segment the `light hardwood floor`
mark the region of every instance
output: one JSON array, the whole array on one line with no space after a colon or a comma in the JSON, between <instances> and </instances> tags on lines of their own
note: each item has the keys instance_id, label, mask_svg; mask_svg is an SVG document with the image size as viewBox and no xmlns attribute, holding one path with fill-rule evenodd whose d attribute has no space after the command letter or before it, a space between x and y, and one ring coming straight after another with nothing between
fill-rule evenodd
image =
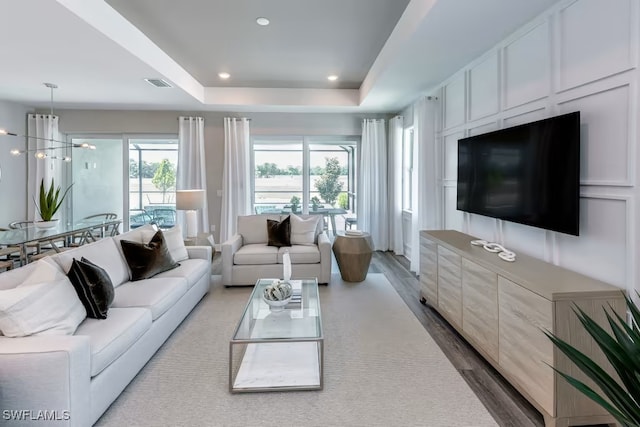
<instances>
[{"instance_id":1,"label":"light hardwood floor","mask_svg":"<svg viewBox=\"0 0 640 427\"><path fill-rule=\"evenodd\" d=\"M434 310L427 305L420 303L419 292L420 284L418 278L409 271L409 262L404 256L397 256L390 252L374 252L369 273L383 273L427 331L492 415L500 426L527 427L539 427L544 426L542 415L531 405L490 365Z\"/></svg>"}]
</instances>

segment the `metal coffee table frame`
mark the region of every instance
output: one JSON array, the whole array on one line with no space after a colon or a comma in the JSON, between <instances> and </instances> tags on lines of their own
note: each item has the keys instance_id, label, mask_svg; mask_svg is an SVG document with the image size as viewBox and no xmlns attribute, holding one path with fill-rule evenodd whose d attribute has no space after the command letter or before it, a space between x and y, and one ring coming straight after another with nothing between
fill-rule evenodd
<instances>
[{"instance_id":1,"label":"metal coffee table frame","mask_svg":"<svg viewBox=\"0 0 640 427\"><path fill-rule=\"evenodd\" d=\"M324 341L317 278L299 280L301 297L299 303L290 303L280 312L273 312L262 298L263 289L275 279L258 279L240 319L229 345L229 389L232 393L294 390L321 390L323 385Z\"/></svg>"}]
</instances>

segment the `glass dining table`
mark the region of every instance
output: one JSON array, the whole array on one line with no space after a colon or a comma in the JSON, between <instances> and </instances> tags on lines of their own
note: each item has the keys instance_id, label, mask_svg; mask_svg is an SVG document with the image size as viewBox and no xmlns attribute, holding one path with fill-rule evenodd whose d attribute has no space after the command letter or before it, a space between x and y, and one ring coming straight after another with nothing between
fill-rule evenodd
<instances>
[{"instance_id":1,"label":"glass dining table","mask_svg":"<svg viewBox=\"0 0 640 427\"><path fill-rule=\"evenodd\" d=\"M13 229L0 231L0 246L18 246L20 249L20 265L24 265L28 262L27 249L27 245L31 243L51 243L54 250L59 251L59 248L52 242L66 238L69 242L73 239L80 239L80 244L96 241L96 233L102 237L119 234L119 226L123 220L119 219L107 220L95 219L87 219L71 224L58 224L55 228L43 229L34 226L18 229Z\"/></svg>"}]
</instances>

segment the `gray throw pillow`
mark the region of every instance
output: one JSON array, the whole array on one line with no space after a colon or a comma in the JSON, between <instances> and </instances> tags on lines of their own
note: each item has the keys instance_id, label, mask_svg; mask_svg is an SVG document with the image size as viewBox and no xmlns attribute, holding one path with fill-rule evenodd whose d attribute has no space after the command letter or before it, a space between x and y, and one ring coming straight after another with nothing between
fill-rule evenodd
<instances>
[{"instance_id":1,"label":"gray throw pillow","mask_svg":"<svg viewBox=\"0 0 640 427\"><path fill-rule=\"evenodd\" d=\"M269 246L281 247L286 246L291 246L291 229L290 216L286 216L288 217L281 221L267 219L268 245Z\"/></svg>"},{"instance_id":2,"label":"gray throw pillow","mask_svg":"<svg viewBox=\"0 0 640 427\"><path fill-rule=\"evenodd\" d=\"M150 278L162 272L178 267L178 263L174 261L165 242L162 231L158 230L149 243L146 244L125 240L120 241L124 255L132 275L131 280L134 281Z\"/></svg>"},{"instance_id":3,"label":"gray throw pillow","mask_svg":"<svg viewBox=\"0 0 640 427\"><path fill-rule=\"evenodd\" d=\"M111 279L105 270L83 257L80 261L74 258L70 269L67 274L76 291L80 300L85 308L87 313L87 317L99 319L107 319L108 309L114 298L114 288Z\"/></svg>"}]
</instances>

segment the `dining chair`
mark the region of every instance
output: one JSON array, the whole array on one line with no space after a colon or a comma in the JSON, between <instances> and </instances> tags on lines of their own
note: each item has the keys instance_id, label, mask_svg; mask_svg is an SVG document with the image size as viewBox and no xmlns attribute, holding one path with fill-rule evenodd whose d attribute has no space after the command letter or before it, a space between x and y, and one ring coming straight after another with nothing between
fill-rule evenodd
<instances>
[{"instance_id":1,"label":"dining chair","mask_svg":"<svg viewBox=\"0 0 640 427\"><path fill-rule=\"evenodd\" d=\"M102 227L98 227L90 232L91 238L94 240L109 236L113 236L117 234L117 231L119 224L109 224ZM95 220L112 221L117 219L118 215L115 213L108 212L110 213L103 213L95 214L85 217L80 221L91 221Z\"/></svg>"},{"instance_id":2,"label":"dining chair","mask_svg":"<svg viewBox=\"0 0 640 427\"><path fill-rule=\"evenodd\" d=\"M5 270L9 270L13 268L14 264L14 258L19 258L20 254L20 247L18 246L2 245L4 246L0 246L0 257L3 257L0 261L0 269ZM4 228L0 228L0 231L8 231Z\"/></svg>"}]
</instances>

